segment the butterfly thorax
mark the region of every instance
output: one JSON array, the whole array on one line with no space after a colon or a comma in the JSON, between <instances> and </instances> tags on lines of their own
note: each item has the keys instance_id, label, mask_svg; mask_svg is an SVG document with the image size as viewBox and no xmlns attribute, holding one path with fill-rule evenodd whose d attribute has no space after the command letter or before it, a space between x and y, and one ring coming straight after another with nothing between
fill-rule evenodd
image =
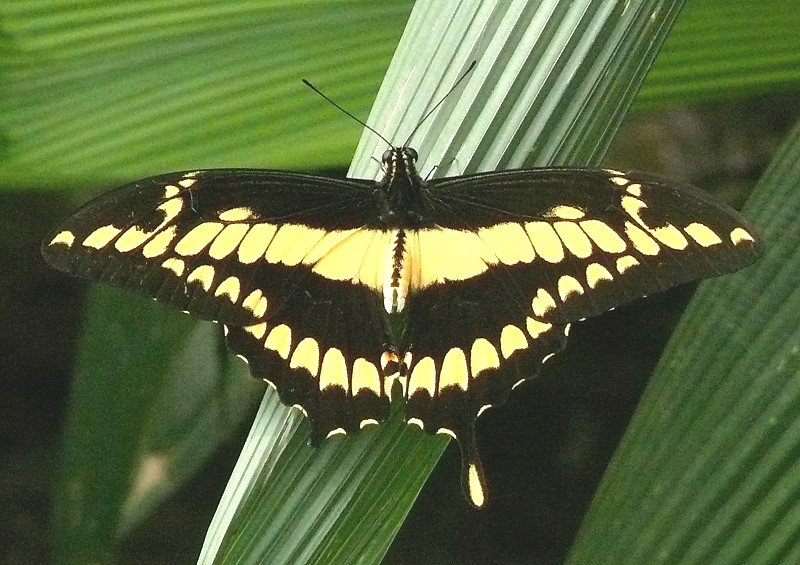
<instances>
[{"instance_id":1,"label":"butterfly thorax","mask_svg":"<svg viewBox=\"0 0 800 565\"><path fill-rule=\"evenodd\" d=\"M389 227L406 228L419 228L425 224L425 217L424 213L426 184L417 171L415 164L417 157L417 152L411 147L398 147L387 150L383 155L384 175L379 184L386 199L386 211L380 219Z\"/></svg>"}]
</instances>

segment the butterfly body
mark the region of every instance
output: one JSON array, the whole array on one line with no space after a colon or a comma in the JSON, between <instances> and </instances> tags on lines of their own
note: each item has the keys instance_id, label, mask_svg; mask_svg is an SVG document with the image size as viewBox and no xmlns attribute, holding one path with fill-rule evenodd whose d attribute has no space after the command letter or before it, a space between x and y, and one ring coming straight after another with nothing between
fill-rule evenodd
<instances>
[{"instance_id":1,"label":"butterfly body","mask_svg":"<svg viewBox=\"0 0 800 565\"><path fill-rule=\"evenodd\" d=\"M736 270L754 261L759 249L752 231L738 215L692 187L648 176L601 169L552 168L488 173L424 181L415 169L416 151L395 146L384 154L384 177L378 182L358 179L339 180L287 172L252 169L185 171L139 180L95 199L73 215L43 243L43 254L52 265L71 274L133 288L199 317L225 324L228 348L248 362L253 375L274 385L284 403L302 410L310 419L312 441L355 431L387 419L393 388L404 395L407 422L428 432L455 436L462 450L464 487L473 506L485 505L486 489L475 439L475 419L489 407L501 405L515 386L535 375L540 364L563 348L570 323L686 281ZM399 332L393 331L392 319L402 319Z\"/></svg>"}]
</instances>

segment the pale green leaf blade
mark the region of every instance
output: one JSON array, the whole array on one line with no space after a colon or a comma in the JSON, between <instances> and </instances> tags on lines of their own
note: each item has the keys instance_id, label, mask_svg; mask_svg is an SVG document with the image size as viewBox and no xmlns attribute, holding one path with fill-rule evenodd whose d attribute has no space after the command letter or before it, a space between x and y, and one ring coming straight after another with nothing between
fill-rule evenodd
<instances>
[{"instance_id":1,"label":"pale green leaf blade","mask_svg":"<svg viewBox=\"0 0 800 565\"><path fill-rule=\"evenodd\" d=\"M520 163L530 151L539 164L554 161L597 162L679 9L681 2L647 2L635 9L600 1L530 3L511 1L460 3L457 9L443 3L417 2L369 121L391 139L403 141L428 106L446 91L474 58L480 61L473 77L413 139L423 157L421 169L439 163L451 174L457 170L481 170ZM204 545L200 562L275 563L301 562L379 563L443 446L442 440L407 430L396 417L371 438L364 434L347 442L338 438L317 451L303 445L307 432L303 425L292 426L301 437L285 440L298 447L278 453L264 446L255 432L243 449L242 460L261 464L241 464L234 473ZM373 134L364 134L351 172L353 176L376 175L373 158L386 148ZM276 438L286 431L287 410L273 403L276 409L262 411L253 426Z\"/></svg>"}]
</instances>

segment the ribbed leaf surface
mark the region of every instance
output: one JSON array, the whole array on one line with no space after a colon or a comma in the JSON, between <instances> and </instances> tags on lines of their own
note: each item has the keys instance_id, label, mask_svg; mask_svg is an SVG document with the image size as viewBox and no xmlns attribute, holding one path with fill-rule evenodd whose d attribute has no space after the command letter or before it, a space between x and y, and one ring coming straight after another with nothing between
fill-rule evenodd
<instances>
[{"instance_id":1,"label":"ribbed leaf surface","mask_svg":"<svg viewBox=\"0 0 800 565\"><path fill-rule=\"evenodd\" d=\"M598 160L676 14L681 2L646 2L633 10L594 0L531 3L520 0L451 3L417 2L375 105L369 122L390 139L402 143L431 104L442 96L474 58L479 61L472 77L415 136L412 144L420 150L422 171L438 163L448 172L484 170L520 164L528 152L538 164L557 160L587 163ZM261 433L276 437L287 429L287 419L301 418L273 402L274 409L261 411L242 453L243 464L234 473L205 543L200 562L275 563L379 563L444 446L444 440L407 429L397 416L371 439L335 440L317 451L301 444L308 434L303 424L297 425L285 451L276 450L260 439ZM364 133L351 169L351 176L376 175L374 159L387 148L374 134Z\"/></svg>"},{"instance_id":2,"label":"ribbed leaf surface","mask_svg":"<svg viewBox=\"0 0 800 565\"><path fill-rule=\"evenodd\" d=\"M800 128L798 124L743 210L763 235L766 253L758 263L742 272L702 284L671 341L604 478L571 556L570 563L669 563L772 564L795 563L800 557L798 495L800 488L800 278Z\"/></svg>"}]
</instances>

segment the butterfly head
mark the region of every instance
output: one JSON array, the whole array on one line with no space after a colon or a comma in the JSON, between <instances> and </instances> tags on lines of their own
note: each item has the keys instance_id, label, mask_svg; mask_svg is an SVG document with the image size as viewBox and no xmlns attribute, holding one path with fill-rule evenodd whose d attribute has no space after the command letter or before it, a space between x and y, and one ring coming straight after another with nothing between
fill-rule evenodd
<instances>
[{"instance_id":1,"label":"butterfly head","mask_svg":"<svg viewBox=\"0 0 800 565\"><path fill-rule=\"evenodd\" d=\"M403 146L401 147L392 147L384 152L382 156L382 162L386 170L391 171L397 171L410 166L414 167L418 157L417 151L411 147Z\"/></svg>"},{"instance_id":2,"label":"butterfly head","mask_svg":"<svg viewBox=\"0 0 800 565\"><path fill-rule=\"evenodd\" d=\"M416 168L416 163L418 159L418 153L414 148L406 146L393 146L382 154L382 159L384 174L384 183L389 187L393 187L396 189L399 185L410 184L419 186L422 182Z\"/></svg>"}]
</instances>

